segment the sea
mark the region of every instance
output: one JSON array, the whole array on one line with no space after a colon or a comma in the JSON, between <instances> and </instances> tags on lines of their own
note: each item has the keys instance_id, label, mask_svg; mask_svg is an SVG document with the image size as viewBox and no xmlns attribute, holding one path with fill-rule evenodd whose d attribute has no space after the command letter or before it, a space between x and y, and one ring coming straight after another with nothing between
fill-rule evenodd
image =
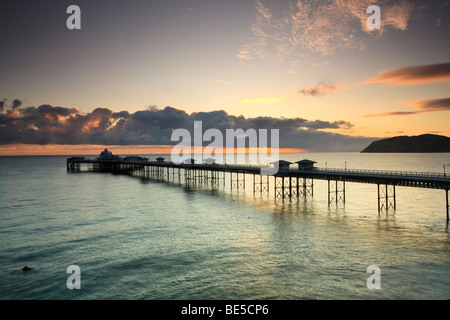
<instances>
[{"instance_id":1,"label":"sea","mask_svg":"<svg viewBox=\"0 0 450 320\"><path fill-rule=\"evenodd\" d=\"M378 212L377 186L372 184L346 183L346 203L328 203L327 181L314 180L314 195L281 199L274 197L273 180L268 193L253 192L252 176L247 176L245 189L229 188L228 181L221 187L192 186L119 174L87 172L66 172L66 156L0 156L0 300L411 300L446 300L450 298L450 240L446 212L445 190L404 187L396 187L396 210ZM280 155L281 159L291 161L311 159L321 168L360 169L442 173L446 168L450 172L450 154L293 153ZM152 160L159 155L146 155ZM32 269L23 271L24 265Z\"/></svg>"}]
</instances>

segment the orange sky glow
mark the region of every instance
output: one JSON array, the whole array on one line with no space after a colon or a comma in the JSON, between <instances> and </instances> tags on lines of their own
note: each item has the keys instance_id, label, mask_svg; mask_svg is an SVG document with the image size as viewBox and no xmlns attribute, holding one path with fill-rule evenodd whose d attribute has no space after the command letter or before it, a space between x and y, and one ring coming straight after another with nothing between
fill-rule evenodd
<instances>
[{"instance_id":1,"label":"orange sky glow","mask_svg":"<svg viewBox=\"0 0 450 320\"><path fill-rule=\"evenodd\" d=\"M83 1L82 29L68 30L53 1L38 4L33 11L32 17L39 17L39 24L22 17L29 5L18 1L5 4L6 16L1 21L0 36L9 49L2 51L0 86L0 155L97 155L107 145L116 154L171 154L170 133L179 128L191 129L193 121L203 121L205 129L216 128L223 131L229 128L280 129L280 152L359 152L375 140L401 135L413 136L428 133L450 136L450 41L450 22L447 18L450 7L449 1L388 0L378 1L381 11L380 28L368 28L368 6L374 4L369 0L298 0L280 1L270 0L218 1L164 1L110 2L107 11L97 1ZM112 16L121 18L119 24Z\"/></svg>"},{"instance_id":2,"label":"orange sky glow","mask_svg":"<svg viewBox=\"0 0 450 320\"><path fill-rule=\"evenodd\" d=\"M12 145L0 145L0 156L28 156L51 155L78 156L98 155L104 148L107 148L115 154L120 155L150 155L171 154L172 150L174 146L168 145L159 145L155 146L147 145L133 146L115 145L108 146L100 145L40 145L18 144ZM278 153L296 153L309 152L306 149L290 148L282 148L278 149ZM238 153L245 152L243 153L255 152L259 152L258 150L250 149L243 150L235 148L233 152ZM221 152L218 148L215 153L219 154L227 152L224 148ZM267 150L261 150L261 152L271 153L272 149L268 148ZM205 150L207 146L202 148ZM194 151L192 148L192 154Z\"/></svg>"}]
</instances>

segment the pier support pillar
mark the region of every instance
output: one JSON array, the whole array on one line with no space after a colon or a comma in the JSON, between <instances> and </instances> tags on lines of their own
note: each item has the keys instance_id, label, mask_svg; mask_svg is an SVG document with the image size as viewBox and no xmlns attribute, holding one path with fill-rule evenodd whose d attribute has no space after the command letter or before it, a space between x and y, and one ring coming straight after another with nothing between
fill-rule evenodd
<instances>
[{"instance_id":1,"label":"pier support pillar","mask_svg":"<svg viewBox=\"0 0 450 320\"><path fill-rule=\"evenodd\" d=\"M292 177L290 176L274 176L275 181L274 185L275 191L275 199L280 198L284 199L285 198L292 198L293 193L295 194L295 188L293 192Z\"/></svg>"},{"instance_id":2,"label":"pier support pillar","mask_svg":"<svg viewBox=\"0 0 450 320\"><path fill-rule=\"evenodd\" d=\"M446 219L447 223L448 223L450 219L449 214L449 202L448 189L444 190L446 191Z\"/></svg>"},{"instance_id":3,"label":"pier support pillar","mask_svg":"<svg viewBox=\"0 0 450 320\"><path fill-rule=\"evenodd\" d=\"M263 192L269 192L269 176L267 175L257 174L253 174L253 191L254 193L258 192L262 193Z\"/></svg>"},{"instance_id":4,"label":"pier support pillar","mask_svg":"<svg viewBox=\"0 0 450 320\"><path fill-rule=\"evenodd\" d=\"M337 205L340 202L345 203L345 181L333 180L328 180L328 205L330 205L334 200Z\"/></svg>"},{"instance_id":5,"label":"pier support pillar","mask_svg":"<svg viewBox=\"0 0 450 320\"><path fill-rule=\"evenodd\" d=\"M231 189L237 189L241 188L241 187L245 189L245 173L241 172L230 172L230 181Z\"/></svg>"},{"instance_id":6,"label":"pier support pillar","mask_svg":"<svg viewBox=\"0 0 450 320\"><path fill-rule=\"evenodd\" d=\"M192 168L185 168L184 171L184 181L186 185L190 185L195 183L194 175L194 171Z\"/></svg>"},{"instance_id":7,"label":"pier support pillar","mask_svg":"<svg viewBox=\"0 0 450 320\"><path fill-rule=\"evenodd\" d=\"M288 182L284 176L274 176L275 180L274 188L275 190L275 200L276 198L280 198L284 199L286 195L285 189L288 184Z\"/></svg>"},{"instance_id":8,"label":"pier support pillar","mask_svg":"<svg viewBox=\"0 0 450 320\"><path fill-rule=\"evenodd\" d=\"M387 185L389 184L383 185L377 184L378 194L378 211L382 211L383 210L387 211L392 208L392 209L396 210L396 196L395 185Z\"/></svg>"},{"instance_id":9,"label":"pier support pillar","mask_svg":"<svg viewBox=\"0 0 450 320\"><path fill-rule=\"evenodd\" d=\"M213 185L214 185L218 187L222 186L223 188L225 185L225 172L219 171L214 171Z\"/></svg>"},{"instance_id":10,"label":"pier support pillar","mask_svg":"<svg viewBox=\"0 0 450 320\"><path fill-rule=\"evenodd\" d=\"M301 195L305 197L308 196L313 196L313 180L314 179L310 178L303 177L303 180L301 185L301 189L298 190L297 195ZM299 182L299 178L297 178L297 187L299 187L300 186Z\"/></svg>"}]
</instances>

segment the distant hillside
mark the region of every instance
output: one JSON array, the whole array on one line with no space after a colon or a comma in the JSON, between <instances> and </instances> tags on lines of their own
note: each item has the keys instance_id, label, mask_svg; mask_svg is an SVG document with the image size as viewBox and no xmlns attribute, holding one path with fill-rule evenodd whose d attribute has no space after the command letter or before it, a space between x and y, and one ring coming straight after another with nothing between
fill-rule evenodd
<instances>
[{"instance_id":1,"label":"distant hillside","mask_svg":"<svg viewBox=\"0 0 450 320\"><path fill-rule=\"evenodd\" d=\"M450 138L442 135L424 134L417 136L400 136L379 140L373 142L361 152L366 153L420 153L443 152L450 152Z\"/></svg>"}]
</instances>

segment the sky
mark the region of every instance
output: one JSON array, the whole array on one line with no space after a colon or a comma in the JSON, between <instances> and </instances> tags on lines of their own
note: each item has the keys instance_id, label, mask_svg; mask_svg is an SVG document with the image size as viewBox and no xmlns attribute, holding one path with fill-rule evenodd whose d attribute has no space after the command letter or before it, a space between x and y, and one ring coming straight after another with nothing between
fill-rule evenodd
<instances>
[{"instance_id":1,"label":"sky","mask_svg":"<svg viewBox=\"0 0 450 320\"><path fill-rule=\"evenodd\" d=\"M117 153L167 153L173 145L170 134L179 127L192 130L194 121L203 121L203 129L280 129L280 147L287 151L360 151L372 141L386 137L432 133L450 136L450 19L450 1L287 0L250 0L84 1L19 1L1 3L0 36L0 155L43 154L97 154L105 145ZM66 21L74 16L66 8L74 4L80 8L80 29L68 29ZM374 14L366 11L371 4L380 7L380 29L368 29L368 21Z\"/></svg>"}]
</instances>

